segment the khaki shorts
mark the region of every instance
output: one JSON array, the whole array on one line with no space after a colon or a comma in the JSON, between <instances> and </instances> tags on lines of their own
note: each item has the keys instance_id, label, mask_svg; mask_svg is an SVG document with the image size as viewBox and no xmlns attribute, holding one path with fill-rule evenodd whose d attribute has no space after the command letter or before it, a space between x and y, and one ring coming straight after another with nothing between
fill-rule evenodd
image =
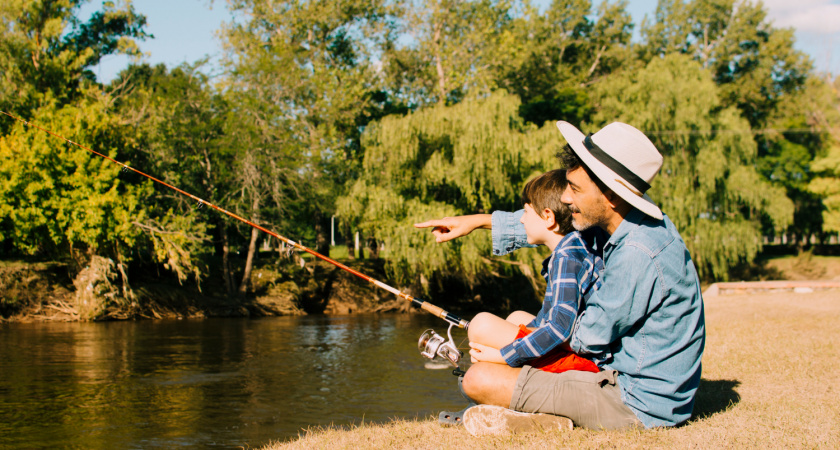
<instances>
[{"instance_id":1,"label":"khaki shorts","mask_svg":"<svg viewBox=\"0 0 840 450\"><path fill-rule=\"evenodd\" d=\"M617 372L613 370L603 371L597 373L578 371L570 371L559 373L549 373L526 365L522 369L515 385L509 409L532 413L545 413L568 417L577 426L593 429L614 429L632 427L643 428L642 424L630 408L621 401L621 390L617 383Z\"/></svg>"}]
</instances>

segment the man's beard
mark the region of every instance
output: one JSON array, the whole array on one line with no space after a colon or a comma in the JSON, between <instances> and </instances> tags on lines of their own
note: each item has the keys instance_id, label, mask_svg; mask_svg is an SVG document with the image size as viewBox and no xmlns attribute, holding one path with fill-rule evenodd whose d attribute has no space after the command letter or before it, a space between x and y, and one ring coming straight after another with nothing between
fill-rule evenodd
<instances>
[{"instance_id":1,"label":"man's beard","mask_svg":"<svg viewBox=\"0 0 840 450\"><path fill-rule=\"evenodd\" d=\"M579 217L572 216L572 225L575 230L579 231L583 231L597 225L600 225L602 220L606 215L606 208L602 203L598 203L597 205L591 208L588 214L584 214L576 207L572 205L568 205L569 210L573 213L579 214Z\"/></svg>"}]
</instances>

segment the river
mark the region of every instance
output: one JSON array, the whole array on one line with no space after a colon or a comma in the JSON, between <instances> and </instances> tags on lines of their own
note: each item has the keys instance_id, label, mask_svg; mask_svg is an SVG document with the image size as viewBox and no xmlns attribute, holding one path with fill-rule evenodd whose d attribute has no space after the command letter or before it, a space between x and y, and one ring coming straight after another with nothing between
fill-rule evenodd
<instances>
[{"instance_id":1,"label":"river","mask_svg":"<svg viewBox=\"0 0 840 450\"><path fill-rule=\"evenodd\" d=\"M310 316L251 319L224 319L65 323L0 323L0 448L218 448L259 447L273 441L294 439L308 427L386 422L394 418L425 418L445 409L460 409L465 405L450 369L430 362L420 355L416 343L424 329L433 328L444 336L447 324L431 315L407 315ZM457 329L453 339L463 347L464 331Z\"/></svg>"}]
</instances>

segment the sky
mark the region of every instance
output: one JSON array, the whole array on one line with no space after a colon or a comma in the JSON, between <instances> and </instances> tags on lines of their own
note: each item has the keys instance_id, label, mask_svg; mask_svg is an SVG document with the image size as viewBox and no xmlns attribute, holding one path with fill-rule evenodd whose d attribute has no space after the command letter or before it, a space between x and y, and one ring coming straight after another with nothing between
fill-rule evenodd
<instances>
[{"instance_id":1,"label":"sky","mask_svg":"<svg viewBox=\"0 0 840 450\"><path fill-rule=\"evenodd\" d=\"M154 35L154 39L138 42L145 55L143 61L154 65L162 62L171 68L183 63L193 63L202 58L210 57L210 68L221 57L221 41L216 34L222 22L231 21L226 0L132 0L135 10L147 17L147 33ZM793 27L796 32L796 48L810 55L818 71L840 75L840 0L764 0L770 20L778 27ZM100 81L106 83L113 79L130 61L126 56L108 56L92 69ZM652 16L656 6L657 0L629 0L628 10L632 14L635 23L640 24L645 15ZM86 19L93 11L101 9L102 0L92 0L81 8L80 18Z\"/></svg>"}]
</instances>

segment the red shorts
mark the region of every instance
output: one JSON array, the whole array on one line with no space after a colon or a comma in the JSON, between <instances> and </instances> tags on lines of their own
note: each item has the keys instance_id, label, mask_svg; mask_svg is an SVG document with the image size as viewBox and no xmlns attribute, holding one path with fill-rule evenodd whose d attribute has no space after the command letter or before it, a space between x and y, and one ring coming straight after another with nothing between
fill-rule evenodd
<instances>
[{"instance_id":1,"label":"red shorts","mask_svg":"<svg viewBox=\"0 0 840 450\"><path fill-rule=\"evenodd\" d=\"M558 350L546 355L545 355L529 362L528 365L540 370L553 373L559 373L572 370L594 372L599 372L597 365L593 362L567 350ZM519 331L516 338L517 340L533 332L524 325L519 325Z\"/></svg>"}]
</instances>

